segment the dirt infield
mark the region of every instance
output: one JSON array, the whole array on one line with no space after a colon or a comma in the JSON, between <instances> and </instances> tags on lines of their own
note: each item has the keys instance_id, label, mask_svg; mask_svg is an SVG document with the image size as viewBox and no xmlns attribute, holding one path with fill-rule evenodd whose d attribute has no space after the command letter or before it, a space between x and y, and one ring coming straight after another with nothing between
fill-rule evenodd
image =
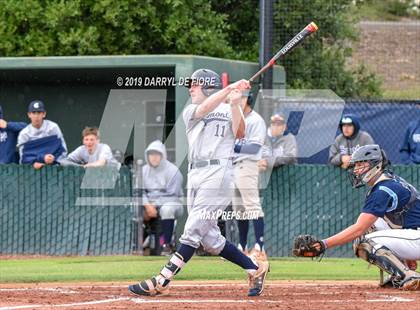
<instances>
[{"instance_id":1,"label":"dirt infield","mask_svg":"<svg viewBox=\"0 0 420 310\"><path fill-rule=\"evenodd\" d=\"M243 282L211 282L197 281L191 282L175 281L171 287L169 295L143 298L132 295L127 291L127 283L96 283L70 284L66 283L42 284L0 284L0 310L11 309L132 309L140 308L145 309L171 308L205 309L214 308L235 309L297 309L308 308L312 310L321 309L378 309L389 308L409 310L419 309L420 299L420 293L378 288L375 282L368 281L350 282L278 281L268 283L262 296L255 298L246 297L247 287Z\"/></svg>"}]
</instances>

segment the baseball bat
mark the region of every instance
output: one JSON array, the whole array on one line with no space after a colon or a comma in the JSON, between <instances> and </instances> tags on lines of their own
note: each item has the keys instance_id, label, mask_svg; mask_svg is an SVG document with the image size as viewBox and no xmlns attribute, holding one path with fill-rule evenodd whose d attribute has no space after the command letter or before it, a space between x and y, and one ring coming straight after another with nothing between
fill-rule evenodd
<instances>
[{"instance_id":1,"label":"baseball bat","mask_svg":"<svg viewBox=\"0 0 420 310\"><path fill-rule=\"evenodd\" d=\"M278 59L282 56L286 55L298 45L307 37L311 34L317 31L318 29L317 25L313 22L309 24L285 45L272 57L268 63L264 66L248 80L250 81L248 82L252 82L258 77L266 71L275 64Z\"/></svg>"}]
</instances>

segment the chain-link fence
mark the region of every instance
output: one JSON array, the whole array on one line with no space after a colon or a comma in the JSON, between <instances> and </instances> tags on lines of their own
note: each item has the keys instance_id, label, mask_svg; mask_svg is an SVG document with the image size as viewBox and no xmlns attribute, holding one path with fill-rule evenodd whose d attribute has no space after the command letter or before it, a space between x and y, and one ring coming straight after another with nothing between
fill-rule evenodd
<instances>
[{"instance_id":1,"label":"chain-link fence","mask_svg":"<svg viewBox=\"0 0 420 310\"><path fill-rule=\"evenodd\" d=\"M132 211L130 205L110 205L108 198L117 197L131 197L131 173L125 168L121 169L113 189L102 189L99 184L93 184L97 189L86 189L80 188L86 171L78 167L45 167L40 171L34 170L31 166L15 165L0 165L0 254L81 255L130 254L132 246ZM81 197L96 199L95 205L77 205L76 200ZM97 183L102 180L116 175L112 172L100 169L101 178L95 178Z\"/></svg>"},{"instance_id":2,"label":"chain-link fence","mask_svg":"<svg viewBox=\"0 0 420 310\"><path fill-rule=\"evenodd\" d=\"M420 9L418 1L412 0L313 1L287 1L274 1L273 54L277 51L307 24L313 21L318 24L319 30L313 37L305 41L302 47L293 51L280 62L285 66L288 86L294 88L328 88L347 98L366 98L415 99L420 98L420 60L418 53L420 46ZM372 72L376 78L369 75Z\"/></svg>"},{"instance_id":3,"label":"chain-link fence","mask_svg":"<svg viewBox=\"0 0 420 310\"><path fill-rule=\"evenodd\" d=\"M0 165L0 195L1 199L0 212L0 254L90 255L129 254L136 250L131 242L136 239L137 230L133 223L133 211L131 205L118 205L111 198L117 198L130 201L131 193L131 173L123 167L113 189L80 189L84 173L83 169L72 167L45 167L39 172L27 166ZM344 170L326 165L290 165L273 170L268 187L262 191L263 208L265 213L265 246L269 256L289 256L293 238L300 233L310 233L325 237L336 233L355 221L363 205L365 191L361 189L356 190L351 187ZM420 184L420 166L396 166L394 171L418 188ZM328 256L352 256L351 245L333 249L328 252ZM236 243L238 239L235 222L229 221L227 225L227 238ZM75 205L77 197L96 198L96 205ZM255 241L251 227L248 244L253 245ZM102 176L110 176L108 172L101 171Z\"/></svg>"}]
</instances>

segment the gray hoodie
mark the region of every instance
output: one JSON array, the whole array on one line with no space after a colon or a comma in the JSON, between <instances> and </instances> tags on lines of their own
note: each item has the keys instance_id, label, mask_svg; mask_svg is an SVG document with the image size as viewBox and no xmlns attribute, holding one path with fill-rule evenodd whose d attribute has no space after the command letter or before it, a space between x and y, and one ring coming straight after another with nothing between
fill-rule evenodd
<instances>
[{"instance_id":1,"label":"gray hoodie","mask_svg":"<svg viewBox=\"0 0 420 310\"><path fill-rule=\"evenodd\" d=\"M283 135L277 137L273 137L271 132L271 128L267 128L267 135L264 147L263 148L263 158L266 159L270 168L289 164L293 164L297 163L297 145L295 136L291 133Z\"/></svg>"},{"instance_id":2,"label":"gray hoodie","mask_svg":"<svg viewBox=\"0 0 420 310\"><path fill-rule=\"evenodd\" d=\"M165 146L158 140L151 142L145 152L145 157L147 164L143 166L142 170L143 184L143 204L152 203L158 206L161 206L166 203L171 202L181 202L181 198L183 194L182 186L183 182L183 178L178 168L167 160L167 155ZM159 166L153 167L149 164L147 155L149 151L156 151L163 155Z\"/></svg>"},{"instance_id":3,"label":"gray hoodie","mask_svg":"<svg viewBox=\"0 0 420 310\"><path fill-rule=\"evenodd\" d=\"M342 166L341 155L352 155L356 148L366 145L370 144L374 144L374 140L367 132L360 130L360 122L357 116L350 114L345 114L342 119L339 126L341 131L342 132L343 120L349 120L353 124L355 129L353 135L347 138L341 133L341 134L336 137L334 144L331 145L329 152L329 163L335 166Z\"/></svg>"}]
</instances>

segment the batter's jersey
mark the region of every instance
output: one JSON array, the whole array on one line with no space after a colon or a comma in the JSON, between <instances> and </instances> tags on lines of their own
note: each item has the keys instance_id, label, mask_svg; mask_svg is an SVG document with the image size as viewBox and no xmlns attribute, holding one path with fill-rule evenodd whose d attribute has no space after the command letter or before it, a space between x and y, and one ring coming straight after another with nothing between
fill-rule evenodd
<instances>
[{"instance_id":1,"label":"batter's jersey","mask_svg":"<svg viewBox=\"0 0 420 310\"><path fill-rule=\"evenodd\" d=\"M247 144L257 144L263 146L265 142L266 134L266 127L265 122L261 116L253 110L245 117L245 123L246 127L245 136L240 143ZM235 153L235 157L234 162L237 162L246 159L257 161L262 158L262 146L256 154L249 154Z\"/></svg>"},{"instance_id":2,"label":"batter's jersey","mask_svg":"<svg viewBox=\"0 0 420 310\"><path fill-rule=\"evenodd\" d=\"M189 162L193 162L212 159L227 159L232 157L235 138L232 129L232 121L231 108L229 104L221 103L217 108L202 118L194 118L194 114L198 106L197 104L190 104L186 106L183 112L183 118L186 126L186 130L189 148L188 155Z\"/></svg>"},{"instance_id":3,"label":"batter's jersey","mask_svg":"<svg viewBox=\"0 0 420 310\"><path fill-rule=\"evenodd\" d=\"M362 210L363 213L369 213L382 218L387 216L392 217L403 211L403 208L407 206L412 194L410 190L396 178L381 181L375 184L366 198L365 204ZM402 228L416 228L420 227L420 200L417 199L414 204L402 217Z\"/></svg>"}]
</instances>

